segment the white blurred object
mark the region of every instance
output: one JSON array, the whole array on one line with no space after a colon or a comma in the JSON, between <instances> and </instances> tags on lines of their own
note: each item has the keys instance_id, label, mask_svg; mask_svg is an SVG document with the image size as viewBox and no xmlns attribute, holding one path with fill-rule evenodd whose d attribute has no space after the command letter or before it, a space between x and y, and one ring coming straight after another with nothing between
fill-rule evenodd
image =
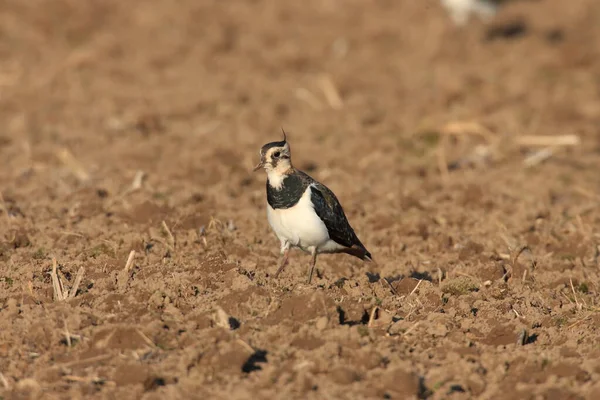
<instances>
[{"instance_id":1,"label":"white blurred object","mask_svg":"<svg viewBox=\"0 0 600 400\"><path fill-rule=\"evenodd\" d=\"M497 4L488 0L440 0L442 4L449 12L452 19L456 25L464 25L473 13L480 17L487 18L494 16L497 10Z\"/></svg>"}]
</instances>

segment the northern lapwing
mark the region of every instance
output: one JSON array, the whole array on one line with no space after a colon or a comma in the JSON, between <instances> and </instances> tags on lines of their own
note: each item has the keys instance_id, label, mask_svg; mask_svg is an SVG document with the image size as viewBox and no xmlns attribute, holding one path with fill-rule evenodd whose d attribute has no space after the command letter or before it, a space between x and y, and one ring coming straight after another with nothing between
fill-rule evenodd
<instances>
[{"instance_id":1,"label":"northern lapwing","mask_svg":"<svg viewBox=\"0 0 600 400\"><path fill-rule=\"evenodd\" d=\"M267 196L267 213L268 221L281 243L281 258L275 278L283 271L288 261L290 248L296 247L312 255L307 283L311 283L318 253L346 253L367 261L373 261L370 253L361 242L348 221L341 204L331 190L305 173L293 167L290 148L284 131L282 141L267 143L260 150L260 163L254 168L255 172L263 167L267 174L266 192Z\"/></svg>"}]
</instances>

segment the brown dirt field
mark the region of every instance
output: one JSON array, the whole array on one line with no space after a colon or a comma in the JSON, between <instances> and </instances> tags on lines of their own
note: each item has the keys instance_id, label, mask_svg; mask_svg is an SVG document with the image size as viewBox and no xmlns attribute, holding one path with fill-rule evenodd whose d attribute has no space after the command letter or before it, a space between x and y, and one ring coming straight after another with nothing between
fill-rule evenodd
<instances>
[{"instance_id":1,"label":"brown dirt field","mask_svg":"<svg viewBox=\"0 0 600 400\"><path fill-rule=\"evenodd\" d=\"M508 1L494 19L456 27L438 1L348 0L158 1L0 0L0 399L365 398L600 399L600 179L600 3L596 0ZM280 138L280 126L287 128L296 165L336 191L353 226L378 263L369 265L346 255L321 255L312 285L304 283L310 257L294 250L289 267L278 280L273 279L280 247L265 218L265 173L251 173L262 144ZM519 142L530 135L577 135L581 144L543 148L553 154L537 163L540 147ZM55 300L51 270L56 259L57 276L69 298ZM137 252L126 270L130 251Z\"/></svg>"}]
</instances>

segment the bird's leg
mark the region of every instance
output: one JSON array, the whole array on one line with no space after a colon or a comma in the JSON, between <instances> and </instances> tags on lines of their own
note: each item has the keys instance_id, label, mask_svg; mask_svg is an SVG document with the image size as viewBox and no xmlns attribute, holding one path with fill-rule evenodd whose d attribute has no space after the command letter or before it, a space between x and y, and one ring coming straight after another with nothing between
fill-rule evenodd
<instances>
[{"instance_id":1,"label":"bird's leg","mask_svg":"<svg viewBox=\"0 0 600 400\"><path fill-rule=\"evenodd\" d=\"M317 249L313 247L311 250L311 261L308 279L308 284L310 284L312 280L313 273L315 268L317 256Z\"/></svg>"},{"instance_id":2,"label":"bird's leg","mask_svg":"<svg viewBox=\"0 0 600 400\"><path fill-rule=\"evenodd\" d=\"M280 262L279 267L274 276L276 279L279 275L284 269L287 264L290 250L289 245L286 244L282 246L282 256Z\"/></svg>"}]
</instances>

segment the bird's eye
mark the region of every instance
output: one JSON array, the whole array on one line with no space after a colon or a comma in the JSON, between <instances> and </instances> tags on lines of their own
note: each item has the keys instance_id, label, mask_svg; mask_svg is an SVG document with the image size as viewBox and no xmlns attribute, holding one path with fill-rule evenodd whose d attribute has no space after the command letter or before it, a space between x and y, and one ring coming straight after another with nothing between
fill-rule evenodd
<instances>
[{"instance_id":1,"label":"bird's eye","mask_svg":"<svg viewBox=\"0 0 600 400\"><path fill-rule=\"evenodd\" d=\"M280 156L280 152L278 151L273 154L274 158L278 158Z\"/></svg>"}]
</instances>

